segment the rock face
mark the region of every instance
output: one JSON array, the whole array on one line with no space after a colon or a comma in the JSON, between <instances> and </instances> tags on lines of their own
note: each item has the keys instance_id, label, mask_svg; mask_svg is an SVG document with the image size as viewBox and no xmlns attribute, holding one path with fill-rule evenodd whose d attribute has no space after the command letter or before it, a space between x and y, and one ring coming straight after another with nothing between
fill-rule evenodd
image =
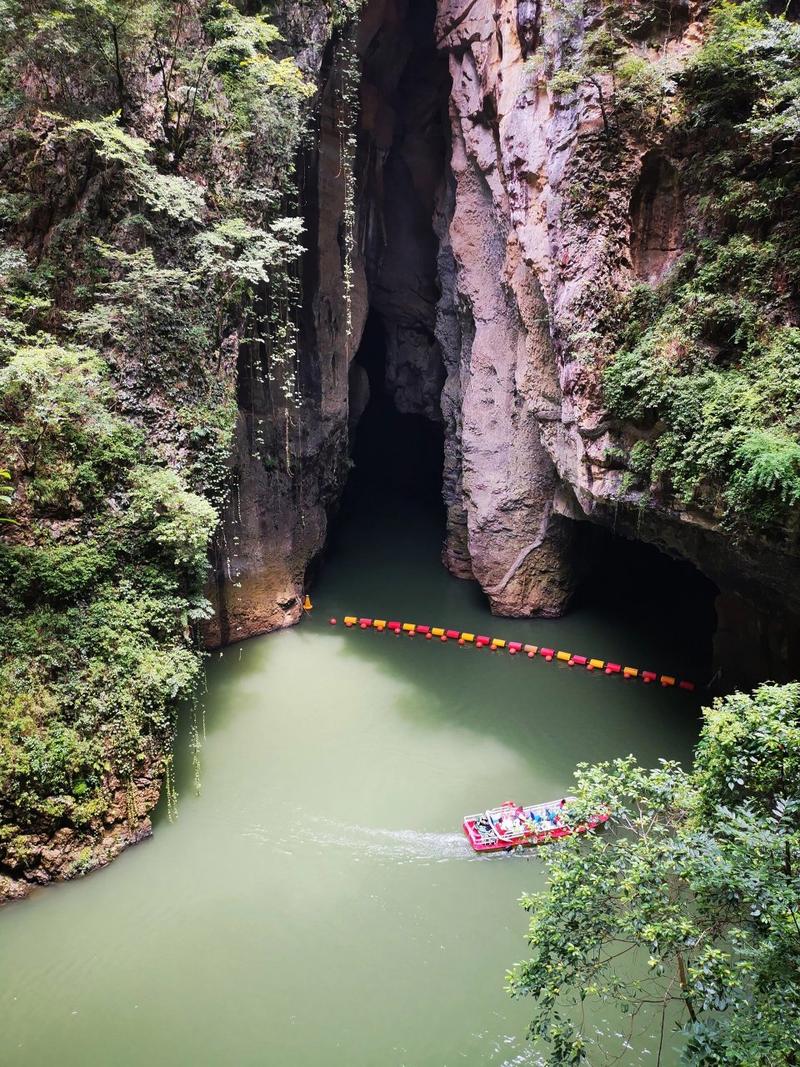
<instances>
[{"instance_id":1,"label":"rock face","mask_svg":"<svg viewBox=\"0 0 800 1067\"><path fill-rule=\"evenodd\" d=\"M241 354L237 489L218 548L218 617L209 640L227 642L298 620L307 567L324 545L328 518L345 482L349 440L370 395L364 370L353 361L369 310L379 317L386 340L385 386L398 411L443 421L445 440L443 492L448 518L443 560L455 575L478 580L497 614L555 616L564 611L579 575L572 547L576 520L600 523L695 563L720 589L719 658L737 663L736 681L783 675L800 646L800 571L796 558L761 543L734 543L708 516L647 504L626 489L625 470L612 458L631 433L605 416L591 344L606 292L659 281L680 256L686 222L679 161L645 139L631 141L614 172L593 185L603 115L591 86L565 97L552 94L545 66L558 68L565 49L579 55L586 34L600 23L600 0L570 7L556 0L429 0L369 0L363 11L355 40L362 65L350 310L345 299L346 198L340 146L347 116L341 87L348 62L345 43L330 46L321 61L322 99L316 143L305 164L303 193L308 231L298 363L291 382L261 349ZM704 4L675 0L659 41L660 53L684 57L699 41ZM285 400L294 388L300 404Z\"/></svg>"},{"instance_id":2,"label":"rock face","mask_svg":"<svg viewBox=\"0 0 800 1067\"><path fill-rule=\"evenodd\" d=\"M215 614L204 635L210 648L296 623L301 616L306 571L325 543L328 513L343 488L348 466L348 368L366 321L367 303L363 259L357 246L353 248L352 285L349 306L345 296L345 255L343 231L346 193L342 138L349 120L344 95L345 68L351 50L347 41L330 44L324 52L312 40L324 30L311 20L308 61L319 74L322 90L312 145L299 167L308 247L296 296L302 295L302 310L295 319L288 312L289 327L296 331L298 356L292 365L273 357L267 346L257 342L240 346L237 438L232 470L233 492L215 547L215 582L210 592ZM258 311L264 336L269 333L268 294ZM300 36L306 23L295 13L294 31Z\"/></svg>"},{"instance_id":3,"label":"rock face","mask_svg":"<svg viewBox=\"0 0 800 1067\"><path fill-rule=\"evenodd\" d=\"M675 162L645 142L630 145L615 173L593 192L590 177L600 169L592 155L603 120L595 90L578 91L567 106L550 92L541 51L558 67L565 44L579 54L585 34L599 23L601 4L576 5L572 14L554 0L528 4L513 0L440 0L435 30L438 47L448 54L451 78L452 184L439 212L441 301L437 328L449 374L442 399L447 428L445 491L449 522L445 561L455 573L478 578L496 611L505 614L560 614L570 594L576 569L569 553L571 520L590 519L694 562L721 589L718 658L734 681L790 674L799 657L800 575L797 558L760 543L735 544L709 517L642 503L626 490L625 471L609 459L629 431L605 419L597 376L588 358L604 292L627 290L636 280L658 283L682 253L684 199ZM681 57L698 42L702 4L676 4L658 47Z\"/></svg>"},{"instance_id":4,"label":"rock face","mask_svg":"<svg viewBox=\"0 0 800 1067\"><path fill-rule=\"evenodd\" d=\"M33 833L17 837L15 851L6 851L3 864L5 873L0 873L0 903L24 898L35 888L53 881L81 876L108 864L127 848L148 838L153 833L150 813L158 801L162 788L162 767L160 759L126 784L109 774L105 783L109 801L105 815L81 829L65 825L53 833Z\"/></svg>"},{"instance_id":5,"label":"rock face","mask_svg":"<svg viewBox=\"0 0 800 1067\"><path fill-rule=\"evenodd\" d=\"M538 418L559 412L559 385L554 352L547 329L548 309L539 280L526 262L526 252L513 226L510 203L497 156L497 110L482 88L480 74L470 46L463 50L456 35L449 46L446 32L439 44L451 48L452 93L450 106L453 185L439 221L443 262L439 333L449 371L442 401L447 421L445 495L448 512L448 536L444 560L456 574L478 579L495 612L508 615L560 615L572 589L568 526L552 509L558 481L554 465L543 445ZM448 15L440 11L437 28ZM469 17L461 25L469 33Z\"/></svg>"},{"instance_id":6,"label":"rock face","mask_svg":"<svg viewBox=\"0 0 800 1067\"><path fill-rule=\"evenodd\" d=\"M436 267L437 245L431 222L446 163L444 109L448 89L446 64L433 42L434 5L400 0L375 0L367 5L357 30L328 48L322 60L320 108L313 146L301 167L301 189L306 219L308 250L304 260L297 366L274 366L264 345L242 346L239 370L239 422L233 474L236 487L217 543L212 600L216 613L206 632L206 643L212 647L295 623L301 616L306 573L325 543L329 514L336 506L348 472L351 432L368 402L369 388L365 372L354 362L370 307L380 319L386 340L386 388L398 411L440 421L440 397L444 373L435 331L438 288ZM354 122L358 121L358 145L352 165L356 188L355 218L348 234L342 142ZM349 115L346 100L348 71L352 77L354 51L359 56L359 108ZM352 266L350 298L346 299L345 279L348 241Z\"/></svg>"}]
</instances>

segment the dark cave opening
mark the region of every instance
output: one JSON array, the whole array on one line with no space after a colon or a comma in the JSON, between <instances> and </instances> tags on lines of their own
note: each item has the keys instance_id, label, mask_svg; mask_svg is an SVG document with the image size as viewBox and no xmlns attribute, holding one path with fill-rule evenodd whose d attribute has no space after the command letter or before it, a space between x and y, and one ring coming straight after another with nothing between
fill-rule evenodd
<instances>
[{"instance_id":1,"label":"dark cave opening","mask_svg":"<svg viewBox=\"0 0 800 1067\"><path fill-rule=\"evenodd\" d=\"M351 472L343 502L344 509L369 509L369 497L414 499L438 516L443 516L442 491L444 437L440 398L445 375L442 354L435 332L440 291L437 259L440 248L433 222L448 179L450 79L447 58L437 51L434 36L436 6L433 0L420 0L397 17L394 7L366 9L359 32L362 75L356 173L358 192L356 235L365 275L368 312L365 327L348 373Z\"/></svg>"},{"instance_id":2,"label":"dark cave opening","mask_svg":"<svg viewBox=\"0 0 800 1067\"><path fill-rule=\"evenodd\" d=\"M420 414L405 414L399 411L387 386L386 371L386 333L381 317L374 311L370 311L361 343L350 370L352 468L343 503L346 509L369 505L376 498L413 499L443 518L442 481L444 438L442 423Z\"/></svg>"},{"instance_id":3,"label":"dark cave opening","mask_svg":"<svg viewBox=\"0 0 800 1067\"><path fill-rule=\"evenodd\" d=\"M711 677L717 619L715 604L718 588L691 562L668 555L652 544L632 539L590 522L576 523L576 555L582 576L569 610L575 612L601 610L609 621L635 618L643 630L658 641L658 646L674 657L673 663L698 683L706 683Z\"/></svg>"},{"instance_id":4,"label":"dark cave opening","mask_svg":"<svg viewBox=\"0 0 800 1067\"><path fill-rule=\"evenodd\" d=\"M351 469L331 536L331 548L355 516L360 524L381 530L381 515L396 514L401 529L409 512L424 509L444 538L445 514L442 492L445 441L440 402L444 373L442 355L434 335L440 287L437 259L439 245L433 222L449 172L448 68L433 42L434 5L427 0L413 6L413 18L363 23L359 48L364 69L357 169L359 195L357 232L366 278L369 314L349 372L349 422ZM689 673L704 681L711 673L716 588L690 564L673 559L652 546L618 536L590 522L577 523L576 567L581 577L569 612L641 619L642 627L662 636Z\"/></svg>"}]
</instances>

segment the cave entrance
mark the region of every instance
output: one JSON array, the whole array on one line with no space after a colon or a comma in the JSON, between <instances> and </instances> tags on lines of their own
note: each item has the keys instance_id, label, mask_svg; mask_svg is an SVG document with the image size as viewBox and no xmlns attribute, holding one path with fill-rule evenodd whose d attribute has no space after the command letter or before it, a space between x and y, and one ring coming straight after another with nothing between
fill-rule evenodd
<instances>
[{"instance_id":1,"label":"cave entrance","mask_svg":"<svg viewBox=\"0 0 800 1067\"><path fill-rule=\"evenodd\" d=\"M356 168L359 197L356 232L364 270L369 311L358 349L349 369L349 423L352 470L344 500L345 510L358 505L362 513L388 497L412 499L443 517L442 490L444 438L440 398L445 377L442 353L436 337L437 307L441 295L438 271L439 240L434 228L448 184L450 75L447 57L437 50L434 34L436 0L419 0L398 16L394 8L367 7L359 33L362 80Z\"/></svg>"},{"instance_id":2,"label":"cave entrance","mask_svg":"<svg viewBox=\"0 0 800 1067\"><path fill-rule=\"evenodd\" d=\"M387 343L385 326L379 314L373 310L369 314L360 346L350 369L351 453L353 466L348 482L343 504L346 511L369 511L378 502L385 505L389 499L413 500L443 520L442 483L444 436L442 423L418 413L402 413L387 383Z\"/></svg>"},{"instance_id":3,"label":"cave entrance","mask_svg":"<svg viewBox=\"0 0 800 1067\"><path fill-rule=\"evenodd\" d=\"M584 577L578 588L570 610L588 619L602 619L602 625L610 629L623 628L630 619L635 619L643 637L643 649L658 648L665 659L665 669L681 670L687 678L703 683L711 677L717 619L715 604L718 593L716 585L691 563L664 553L652 544L617 534L605 527L581 521L576 529L576 558L581 561Z\"/></svg>"}]
</instances>

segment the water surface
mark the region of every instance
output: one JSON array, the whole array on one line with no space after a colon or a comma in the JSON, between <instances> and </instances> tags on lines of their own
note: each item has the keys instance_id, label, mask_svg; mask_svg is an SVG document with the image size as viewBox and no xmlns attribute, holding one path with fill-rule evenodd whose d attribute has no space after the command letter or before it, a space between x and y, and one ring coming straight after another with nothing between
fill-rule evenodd
<instances>
[{"instance_id":1,"label":"water surface","mask_svg":"<svg viewBox=\"0 0 800 1067\"><path fill-rule=\"evenodd\" d=\"M525 953L526 918L516 902L522 892L542 886L541 864L533 857L474 858L460 834L461 815L511 798L532 803L564 794L576 762L634 753L643 760L688 756L697 728L697 698L537 661L421 640L329 627L327 617L358 613L469 629L687 674L705 670L704 618L688 630L678 619L693 612L677 600L600 593L559 622L492 620L474 586L448 577L438 564L439 532L435 517L409 504L389 501L346 522L315 589L313 617L295 630L232 647L209 661L200 797L193 792L187 728L179 740L179 818L171 825L160 812L154 837L103 870L71 884L50 887L0 913L2 1063L7 1066L259 1065L305 1067L442 1067L537 1063L523 1037L531 1006L509 1000L503 992L504 971ZM628 1062L655 1062L646 1038L637 1039Z\"/></svg>"}]
</instances>

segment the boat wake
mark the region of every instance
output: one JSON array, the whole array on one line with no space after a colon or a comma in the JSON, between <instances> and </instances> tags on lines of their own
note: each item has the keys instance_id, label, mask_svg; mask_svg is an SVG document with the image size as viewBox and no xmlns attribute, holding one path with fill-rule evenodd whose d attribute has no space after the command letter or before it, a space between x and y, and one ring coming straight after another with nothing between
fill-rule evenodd
<instances>
[{"instance_id":1,"label":"boat wake","mask_svg":"<svg viewBox=\"0 0 800 1067\"><path fill-rule=\"evenodd\" d=\"M299 815L295 812L295 820L281 823L280 829L253 824L242 831L243 835L282 854L292 855L300 848L315 845L323 849L334 848L347 850L355 855L379 859L394 864L413 863L424 864L471 861L487 862L513 858L517 853L500 852L475 854L464 835L458 832L431 832L406 829L386 829L346 823L310 813Z\"/></svg>"},{"instance_id":2,"label":"boat wake","mask_svg":"<svg viewBox=\"0 0 800 1067\"><path fill-rule=\"evenodd\" d=\"M317 816L305 822L304 829L306 838L321 846L345 847L354 852L395 862L426 863L474 860L483 858L474 854L463 834L456 832L439 833L411 830L395 830L347 824Z\"/></svg>"}]
</instances>

